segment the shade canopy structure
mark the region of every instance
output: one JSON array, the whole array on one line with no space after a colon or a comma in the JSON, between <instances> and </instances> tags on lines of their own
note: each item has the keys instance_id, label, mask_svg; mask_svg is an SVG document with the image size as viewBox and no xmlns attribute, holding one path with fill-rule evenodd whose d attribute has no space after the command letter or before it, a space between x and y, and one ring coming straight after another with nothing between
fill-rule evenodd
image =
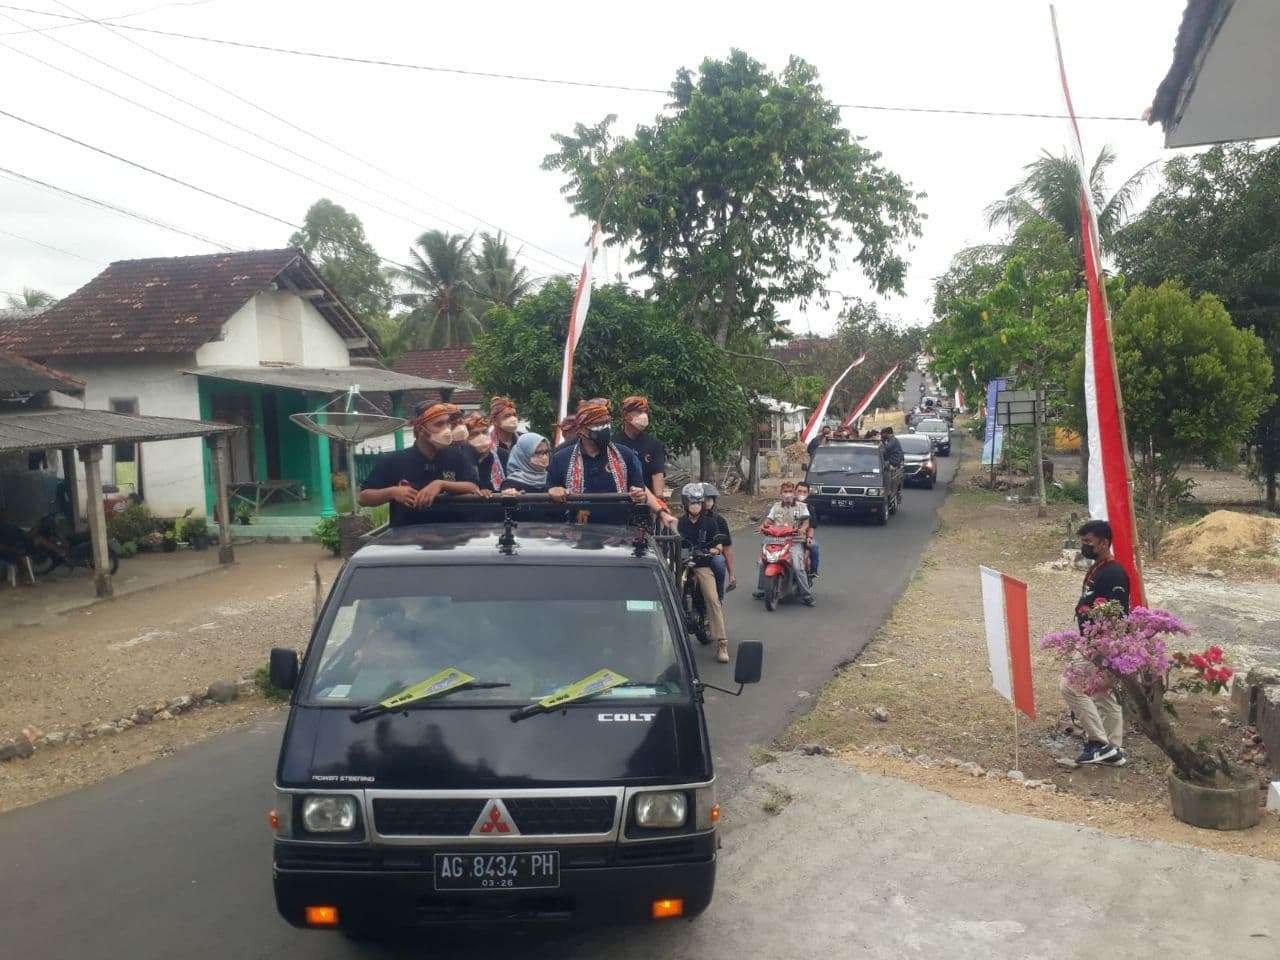
<instances>
[{"instance_id":1,"label":"shade canopy structure","mask_svg":"<svg viewBox=\"0 0 1280 960\"><path fill-rule=\"evenodd\" d=\"M1173 60L1148 112L1148 121L1161 124L1165 134L1165 146L1173 148L1280 136L1280 98L1274 94L1280 86L1280 4L1274 0L1188 0L1176 40Z\"/></svg>"},{"instance_id":2,"label":"shade canopy structure","mask_svg":"<svg viewBox=\"0 0 1280 960\"><path fill-rule=\"evenodd\" d=\"M450 390L459 388L459 383L429 379L372 366L338 367L300 367L263 365L244 367L214 366L183 370L186 374L206 378L324 394L345 393L355 386L366 392L393 393L418 390Z\"/></svg>"},{"instance_id":3,"label":"shade canopy structure","mask_svg":"<svg viewBox=\"0 0 1280 960\"><path fill-rule=\"evenodd\" d=\"M0 414L0 453L72 448L96 445L134 443L212 436L231 432L239 428L232 425L206 421L118 413L100 410L55 407Z\"/></svg>"}]
</instances>

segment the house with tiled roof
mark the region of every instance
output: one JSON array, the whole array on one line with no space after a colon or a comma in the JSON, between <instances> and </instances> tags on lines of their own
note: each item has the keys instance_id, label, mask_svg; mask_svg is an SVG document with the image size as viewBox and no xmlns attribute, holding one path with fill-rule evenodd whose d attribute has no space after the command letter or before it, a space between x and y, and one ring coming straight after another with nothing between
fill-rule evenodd
<instances>
[{"instance_id":1,"label":"house with tiled roof","mask_svg":"<svg viewBox=\"0 0 1280 960\"><path fill-rule=\"evenodd\" d=\"M34 316L7 319L0 327L0 347L47 364L85 382L85 405L120 413L208 420L244 426L231 438L229 476L233 505L260 515L256 520L297 518L298 533L334 509L332 475L340 470L341 446L303 430L290 417L314 409L350 386L385 394L402 407L406 393L454 385L384 369L366 329L301 250L288 248L114 262L77 291ZM211 515L216 493L209 450L198 440L183 439L139 447L117 444L103 460L104 480L141 497L157 516L179 516L188 509Z\"/></svg>"},{"instance_id":2,"label":"house with tiled roof","mask_svg":"<svg viewBox=\"0 0 1280 960\"><path fill-rule=\"evenodd\" d=\"M486 399L472 384L465 365L474 352L472 347L462 346L436 349L409 351L392 364L392 370L409 375L459 384L454 391L445 391L448 401L458 405L465 410L487 409ZM443 398L439 390L424 391L413 398L417 403L424 400L435 402Z\"/></svg>"}]
</instances>

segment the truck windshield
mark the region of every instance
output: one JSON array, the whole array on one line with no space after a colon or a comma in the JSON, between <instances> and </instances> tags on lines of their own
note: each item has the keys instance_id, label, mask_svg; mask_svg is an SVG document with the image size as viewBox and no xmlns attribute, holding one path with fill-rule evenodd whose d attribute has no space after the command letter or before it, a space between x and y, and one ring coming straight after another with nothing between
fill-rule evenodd
<instances>
[{"instance_id":1,"label":"truck windshield","mask_svg":"<svg viewBox=\"0 0 1280 960\"><path fill-rule=\"evenodd\" d=\"M923 419L917 425L917 431L927 433L945 433L948 429L947 425L944 420L936 419Z\"/></svg>"},{"instance_id":2,"label":"truck windshield","mask_svg":"<svg viewBox=\"0 0 1280 960\"><path fill-rule=\"evenodd\" d=\"M850 447L829 446L819 448L815 453L809 471L818 474L837 473L844 474L879 473L881 464L879 453L876 449L867 447Z\"/></svg>"},{"instance_id":3,"label":"truck windshield","mask_svg":"<svg viewBox=\"0 0 1280 960\"><path fill-rule=\"evenodd\" d=\"M327 613L310 658L301 700L311 705L360 707L378 703L445 670L462 671L481 682L417 704L424 708L466 705L523 705L543 699L597 671L609 669L629 682L608 690L595 701L680 697L688 689L664 608L657 572L649 568L530 565L491 565L365 567L354 571L337 604Z\"/></svg>"}]
</instances>

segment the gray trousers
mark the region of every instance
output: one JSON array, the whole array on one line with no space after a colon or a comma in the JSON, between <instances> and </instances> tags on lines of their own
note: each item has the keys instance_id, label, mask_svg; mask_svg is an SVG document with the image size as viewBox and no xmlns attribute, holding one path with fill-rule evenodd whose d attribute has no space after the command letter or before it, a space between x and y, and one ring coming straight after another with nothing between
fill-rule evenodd
<instances>
[{"instance_id":1,"label":"gray trousers","mask_svg":"<svg viewBox=\"0 0 1280 960\"><path fill-rule=\"evenodd\" d=\"M790 556L794 578L801 598L808 598L812 596L805 560L804 546L803 542L794 542L790 549ZM757 591L764 592L766 588L765 564L761 563L759 568Z\"/></svg>"}]
</instances>

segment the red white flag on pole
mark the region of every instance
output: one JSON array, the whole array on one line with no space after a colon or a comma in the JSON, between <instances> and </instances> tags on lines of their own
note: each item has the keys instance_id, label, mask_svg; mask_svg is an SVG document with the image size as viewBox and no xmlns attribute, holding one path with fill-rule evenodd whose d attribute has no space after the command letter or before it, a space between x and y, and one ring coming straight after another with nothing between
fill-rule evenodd
<instances>
[{"instance_id":1,"label":"red white flag on pole","mask_svg":"<svg viewBox=\"0 0 1280 960\"><path fill-rule=\"evenodd\" d=\"M895 363L871 388L864 398L851 410L842 423L841 428L845 430L851 429L856 422L863 414L886 384L898 370L900 363Z\"/></svg>"},{"instance_id":2,"label":"red white flag on pole","mask_svg":"<svg viewBox=\"0 0 1280 960\"><path fill-rule=\"evenodd\" d=\"M1140 560L1138 555L1130 479L1131 471L1124 424L1122 396L1111 335L1111 324L1104 282L1096 218L1089 193L1089 173L1067 79L1054 6L1049 5L1061 82L1072 131L1071 144L1081 183L1079 206L1085 276L1088 294L1085 339L1084 393L1086 405L1089 458L1088 487L1090 517L1109 521L1113 532L1113 554L1129 574L1131 603L1136 607L1145 603Z\"/></svg>"},{"instance_id":3,"label":"red white flag on pole","mask_svg":"<svg viewBox=\"0 0 1280 960\"><path fill-rule=\"evenodd\" d=\"M563 359L556 433L560 435L559 424L567 417L572 380L574 353L583 331L591 297L592 268L600 234L600 224L593 224L587 256L582 267L572 306Z\"/></svg>"},{"instance_id":4,"label":"red white flag on pole","mask_svg":"<svg viewBox=\"0 0 1280 960\"><path fill-rule=\"evenodd\" d=\"M852 362L830 386L813 412L802 434L801 440L807 445L820 432L823 419L825 418L835 390L852 369L862 363L866 357L865 353Z\"/></svg>"},{"instance_id":5,"label":"red white flag on pole","mask_svg":"<svg viewBox=\"0 0 1280 960\"><path fill-rule=\"evenodd\" d=\"M980 566L983 608L988 654L994 689L1007 699L1028 718L1035 719L1036 713L1032 678L1027 597L1027 584L985 566Z\"/></svg>"}]
</instances>

